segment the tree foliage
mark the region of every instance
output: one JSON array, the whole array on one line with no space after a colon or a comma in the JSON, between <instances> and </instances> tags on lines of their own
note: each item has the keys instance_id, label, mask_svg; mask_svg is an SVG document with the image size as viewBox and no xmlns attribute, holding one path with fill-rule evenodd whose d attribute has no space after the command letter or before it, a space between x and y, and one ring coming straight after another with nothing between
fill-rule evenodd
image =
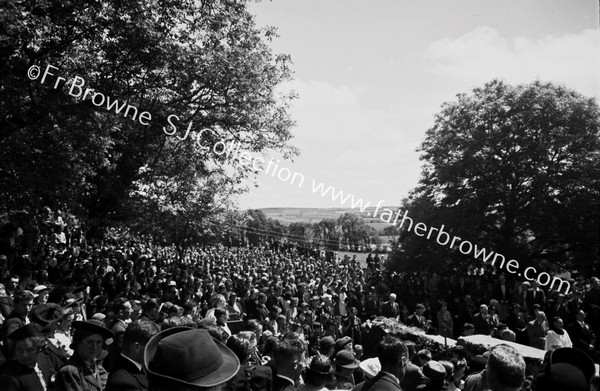
<instances>
[{"instance_id":1,"label":"tree foliage","mask_svg":"<svg viewBox=\"0 0 600 391\"><path fill-rule=\"evenodd\" d=\"M239 145L238 150L259 153L277 150L289 156L297 152L289 144L293 124L287 110L292 95L279 95L275 89L278 84L290 78L289 56L272 54L269 43L276 35L272 28L258 29L243 2L235 1L61 1L40 1L3 2L0 46L0 208L3 213L25 207L35 212L45 205L53 207L64 206L97 226L151 217L161 231L176 229L184 233L199 229L192 224L221 210L240 189L241 178L252 174L254 168L225 154L220 155L207 148L219 141ZM69 95L69 85L54 86L58 75L70 81L77 75L85 80L85 87L151 114L152 120L146 125L107 108L95 106L90 99ZM38 64L43 71L49 64L57 68L45 82L27 79L27 68Z\"/></svg>"},{"instance_id":2,"label":"tree foliage","mask_svg":"<svg viewBox=\"0 0 600 391\"><path fill-rule=\"evenodd\" d=\"M600 112L597 102L563 86L536 81L530 84L514 86L495 80L469 94L459 94L456 101L444 104L420 149L424 163L422 178L404 206L414 218L436 227L444 225L456 235L516 259L522 264L543 265L547 271L575 267L589 273L599 262L600 212ZM401 239L402 250L395 255L397 264L421 263L424 257L430 260L425 266L441 261L455 265L466 258L441 248L433 241L405 233Z\"/></svg>"}]
</instances>

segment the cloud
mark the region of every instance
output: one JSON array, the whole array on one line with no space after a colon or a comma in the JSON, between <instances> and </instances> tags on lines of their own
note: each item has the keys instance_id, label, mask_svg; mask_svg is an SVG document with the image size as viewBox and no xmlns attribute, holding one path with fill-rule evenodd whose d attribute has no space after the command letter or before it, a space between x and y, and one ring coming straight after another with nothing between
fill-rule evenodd
<instances>
[{"instance_id":1,"label":"cloud","mask_svg":"<svg viewBox=\"0 0 600 391\"><path fill-rule=\"evenodd\" d=\"M417 132L405 124L412 122L415 115L411 107L400 107L394 112L386 111L367 99L360 85L335 85L331 82L298 79L284 87L297 91L299 98L292 104L291 113L297 124L292 142L302 153L292 162L282 162L281 166L303 175L306 181L302 189L267 175L262 175L256 178L261 187L252 189L252 194L241 198L241 206L254 205L261 199L261 206L319 206L323 207L340 206L339 201L332 201L311 192L311 180L317 181L375 203L382 198L395 204L416 184L420 171L420 164L415 149L422 140L423 128Z\"/></svg>"},{"instance_id":2,"label":"cloud","mask_svg":"<svg viewBox=\"0 0 600 391\"><path fill-rule=\"evenodd\" d=\"M447 81L451 80L463 84L468 83L467 88L478 86L494 78L499 78L512 83L526 83L537 79L561 83L585 95L600 97L600 39L596 30L585 30L578 34L569 34L551 35L536 39L521 37L504 37L496 30L487 26L481 26L457 38L438 40L430 43L426 51L425 60L429 65L427 68L429 72Z\"/></svg>"}]
</instances>

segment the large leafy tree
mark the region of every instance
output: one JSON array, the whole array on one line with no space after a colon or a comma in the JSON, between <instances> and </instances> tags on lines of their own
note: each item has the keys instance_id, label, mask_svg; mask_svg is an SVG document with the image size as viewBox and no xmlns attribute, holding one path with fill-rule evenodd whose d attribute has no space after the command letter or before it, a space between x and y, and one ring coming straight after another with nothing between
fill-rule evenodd
<instances>
[{"instance_id":1,"label":"large leafy tree","mask_svg":"<svg viewBox=\"0 0 600 391\"><path fill-rule=\"evenodd\" d=\"M96 226L145 218L153 213L164 231L175 228L185 231L196 229L191 223L223 209L232 195L239 191L240 180L258 168L207 149L219 141L239 145L238 150L257 154L276 149L287 155L296 153L289 145L292 124L287 109L291 96L277 95L275 87L290 76L288 55L273 55L268 42L276 35L272 28L258 29L242 1L140 1L61 1L42 1L2 2L2 22L0 32L0 208L4 213L17 209L35 210L45 205L53 207L65 206ZM151 114L152 119L141 122L92 103L91 99L69 93L69 84L54 88L58 75L71 81L76 75L85 80L85 87ZM44 82L27 79L27 69L33 65L57 67Z\"/></svg>"},{"instance_id":2,"label":"large leafy tree","mask_svg":"<svg viewBox=\"0 0 600 391\"><path fill-rule=\"evenodd\" d=\"M540 265L549 271L573 268L590 273L599 262L600 212L600 112L597 102L563 86L540 82L515 86L496 80L467 94L459 94L456 101L444 104L421 147L424 164L422 179L404 206L414 218L436 227L443 225L455 235L516 259L522 264ZM429 240L404 232L401 238L401 249L395 255L396 266L414 268L415 264L425 267L444 262L448 266L475 260L437 245L434 240Z\"/></svg>"},{"instance_id":3,"label":"large leafy tree","mask_svg":"<svg viewBox=\"0 0 600 391\"><path fill-rule=\"evenodd\" d=\"M369 239L371 232L371 227L369 227L361 217L351 213L345 213L338 218L337 223L340 229L343 243L350 248L357 249L359 245L366 245Z\"/></svg>"}]
</instances>

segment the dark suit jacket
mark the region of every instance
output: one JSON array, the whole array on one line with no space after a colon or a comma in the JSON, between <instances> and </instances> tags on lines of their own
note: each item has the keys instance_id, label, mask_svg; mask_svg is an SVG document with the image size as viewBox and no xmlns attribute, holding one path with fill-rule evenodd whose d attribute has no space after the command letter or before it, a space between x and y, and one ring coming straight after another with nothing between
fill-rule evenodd
<instances>
[{"instance_id":1,"label":"dark suit jacket","mask_svg":"<svg viewBox=\"0 0 600 391\"><path fill-rule=\"evenodd\" d=\"M389 374L380 372L373 378L359 384L354 387L352 391L372 390L373 391L397 391L402 390L400 386L395 381Z\"/></svg>"},{"instance_id":2,"label":"dark suit jacket","mask_svg":"<svg viewBox=\"0 0 600 391\"><path fill-rule=\"evenodd\" d=\"M230 391L245 390L247 383L252 390L271 391L273 390L273 375L271 367L261 365L257 366L247 364L241 365L237 374L222 387L223 391Z\"/></svg>"},{"instance_id":3,"label":"dark suit jacket","mask_svg":"<svg viewBox=\"0 0 600 391\"><path fill-rule=\"evenodd\" d=\"M546 302L546 299L544 291L540 289L536 291L535 297L534 299L533 289L529 289L526 293L526 297L525 301L528 309L531 312L534 304L539 304L543 310Z\"/></svg>"},{"instance_id":4,"label":"dark suit jacket","mask_svg":"<svg viewBox=\"0 0 600 391\"><path fill-rule=\"evenodd\" d=\"M392 303L388 301L387 301L382 304L381 312L382 316L388 317L391 318L395 318L399 315L400 311L400 310L399 306L397 302Z\"/></svg>"},{"instance_id":5,"label":"dark suit jacket","mask_svg":"<svg viewBox=\"0 0 600 391\"><path fill-rule=\"evenodd\" d=\"M0 315L1 315L5 318L7 318L11 312L12 310L12 300L11 298L7 296L2 296L4 297L0 297Z\"/></svg>"},{"instance_id":6,"label":"dark suit jacket","mask_svg":"<svg viewBox=\"0 0 600 391\"><path fill-rule=\"evenodd\" d=\"M477 313L473 318L473 324L475 327L475 334L491 335L491 326L489 320L487 316L484 318L481 313Z\"/></svg>"},{"instance_id":7,"label":"dark suit jacket","mask_svg":"<svg viewBox=\"0 0 600 391\"><path fill-rule=\"evenodd\" d=\"M574 348L580 349L585 352L588 352L589 346L592 342L594 335L589 325L582 326L579 322L575 322L569 326L568 332Z\"/></svg>"},{"instance_id":8,"label":"dark suit jacket","mask_svg":"<svg viewBox=\"0 0 600 391\"><path fill-rule=\"evenodd\" d=\"M286 379L279 377L274 374L273 377L273 391L290 391L298 389Z\"/></svg>"},{"instance_id":9,"label":"dark suit jacket","mask_svg":"<svg viewBox=\"0 0 600 391\"><path fill-rule=\"evenodd\" d=\"M419 319L415 313L414 313L407 318L407 326L412 326L420 328L424 330L425 330L426 326L426 320L425 316L421 316L420 321Z\"/></svg>"},{"instance_id":10,"label":"dark suit jacket","mask_svg":"<svg viewBox=\"0 0 600 391\"><path fill-rule=\"evenodd\" d=\"M144 391L148 390L148 381L143 371L139 369L132 362L121 355L115 364L109 375L106 387L106 391Z\"/></svg>"},{"instance_id":11,"label":"dark suit jacket","mask_svg":"<svg viewBox=\"0 0 600 391\"><path fill-rule=\"evenodd\" d=\"M465 280L461 288L461 286L460 281L457 280L453 286L453 293L460 296L461 298L465 296L466 295L471 293L471 284Z\"/></svg>"},{"instance_id":12,"label":"dark suit jacket","mask_svg":"<svg viewBox=\"0 0 600 391\"><path fill-rule=\"evenodd\" d=\"M508 285L505 285L504 294L502 291L502 287L498 284L497 283L494 287L492 294L492 298L497 300L500 301L506 301L511 302L512 300Z\"/></svg>"},{"instance_id":13,"label":"dark suit jacket","mask_svg":"<svg viewBox=\"0 0 600 391\"><path fill-rule=\"evenodd\" d=\"M544 330L543 326L539 323L534 320L527 323L527 330L529 342L530 346L540 349L545 350L545 342L546 334L548 330Z\"/></svg>"},{"instance_id":14,"label":"dark suit jacket","mask_svg":"<svg viewBox=\"0 0 600 391\"><path fill-rule=\"evenodd\" d=\"M403 391L412 391L416 390L417 386L425 383L425 378L420 368L416 365L411 362L408 362L405 368L405 373L404 377L400 383L400 385Z\"/></svg>"}]
</instances>

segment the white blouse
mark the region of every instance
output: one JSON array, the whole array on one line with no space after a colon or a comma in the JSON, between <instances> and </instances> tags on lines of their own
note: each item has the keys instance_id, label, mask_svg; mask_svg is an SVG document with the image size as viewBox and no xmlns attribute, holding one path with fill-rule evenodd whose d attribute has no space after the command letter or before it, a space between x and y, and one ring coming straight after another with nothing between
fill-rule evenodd
<instances>
[{"instance_id":1,"label":"white blouse","mask_svg":"<svg viewBox=\"0 0 600 391\"><path fill-rule=\"evenodd\" d=\"M561 335L552 330L549 330L546 335L545 349L546 351L553 350L563 347L572 347L572 342L567 331L563 329L563 334Z\"/></svg>"}]
</instances>

